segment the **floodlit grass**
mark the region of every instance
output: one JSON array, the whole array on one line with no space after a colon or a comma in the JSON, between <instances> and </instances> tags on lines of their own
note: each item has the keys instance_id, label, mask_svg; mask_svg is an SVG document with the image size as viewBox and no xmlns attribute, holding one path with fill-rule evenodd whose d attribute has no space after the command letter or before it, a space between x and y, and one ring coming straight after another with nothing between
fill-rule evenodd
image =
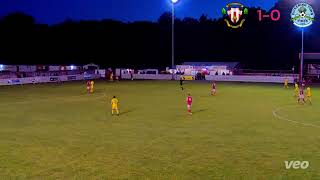
<instances>
[{"instance_id":1,"label":"floodlit grass","mask_svg":"<svg viewBox=\"0 0 320 180\"><path fill-rule=\"evenodd\" d=\"M320 127L302 125L309 124L320 126L320 89L313 88L313 105L296 105L296 101L293 97L293 89L283 89L281 85L226 83L218 83L218 94L214 97L209 96L211 84L203 82L187 82L185 91L180 91L178 82L164 81L126 81L113 83L100 81L95 86L96 92L92 96L85 93L85 82L69 83L61 85L48 84L7 87L0 87L0 179L193 179L313 179L320 179ZM284 162L292 160L310 161L309 169L286 170ZM110 116L110 100L113 95L119 97L121 116ZM193 110L194 114L190 117L186 111L185 99L187 91L192 93L194 99ZM276 115L299 123L295 123L275 118L272 112L278 108L282 108Z\"/></svg>"}]
</instances>

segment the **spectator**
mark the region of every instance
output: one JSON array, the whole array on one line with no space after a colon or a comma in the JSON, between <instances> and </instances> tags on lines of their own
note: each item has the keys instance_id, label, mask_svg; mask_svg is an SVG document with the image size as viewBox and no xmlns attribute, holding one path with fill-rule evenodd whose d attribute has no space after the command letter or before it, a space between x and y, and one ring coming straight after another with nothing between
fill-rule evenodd
<instances>
[{"instance_id":1,"label":"spectator","mask_svg":"<svg viewBox=\"0 0 320 180\"><path fill-rule=\"evenodd\" d=\"M130 75L132 81L133 79L133 70L130 70Z\"/></svg>"}]
</instances>

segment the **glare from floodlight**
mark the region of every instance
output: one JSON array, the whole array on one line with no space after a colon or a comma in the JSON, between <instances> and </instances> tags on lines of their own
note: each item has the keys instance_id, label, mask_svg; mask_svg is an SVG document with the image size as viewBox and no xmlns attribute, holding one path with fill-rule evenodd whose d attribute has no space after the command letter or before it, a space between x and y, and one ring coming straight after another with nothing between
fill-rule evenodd
<instances>
[{"instance_id":1,"label":"glare from floodlight","mask_svg":"<svg viewBox=\"0 0 320 180\"><path fill-rule=\"evenodd\" d=\"M180 0L171 0L172 3L175 4Z\"/></svg>"},{"instance_id":2,"label":"glare from floodlight","mask_svg":"<svg viewBox=\"0 0 320 180\"><path fill-rule=\"evenodd\" d=\"M74 64L73 66L72 64L70 67L71 70L74 70L75 68Z\"/></svg>"}]
</instances>

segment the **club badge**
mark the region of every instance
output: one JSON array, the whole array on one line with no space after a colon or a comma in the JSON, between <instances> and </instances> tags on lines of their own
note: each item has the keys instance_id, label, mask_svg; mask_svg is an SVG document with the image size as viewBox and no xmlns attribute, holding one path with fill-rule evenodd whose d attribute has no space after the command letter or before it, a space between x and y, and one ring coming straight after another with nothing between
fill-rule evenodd
<instances>
[{"instance_id":1,"label":"club badge","mask_svg":"<svg viewBox=\"0 0 320 180\"><path fill-rule=\"evenodd\" d=\"M240 3L238 3L234 2L234 3L227 4L226 9L224 7L222 10L222 14L223 14L225 19L224 20L226 23L228 27L236 29L242 27L245 21L245 17L248 13L248 9L244 7L245 6Z\"/></svg>"},{"instance_id":2,"label":"club badge","mask_svg":"<svg viewBox=\"0 0 320 180\"><path fill-rule=\"evenodd\" d=\"M315 14L312 7L309 4L305 3L300 3L296 5L295 5L292 10L291 15L291 19L296 26L301 27L307 27L311 25L312 25L313 22L315 17Z\"/></svg>"}]
</instances>

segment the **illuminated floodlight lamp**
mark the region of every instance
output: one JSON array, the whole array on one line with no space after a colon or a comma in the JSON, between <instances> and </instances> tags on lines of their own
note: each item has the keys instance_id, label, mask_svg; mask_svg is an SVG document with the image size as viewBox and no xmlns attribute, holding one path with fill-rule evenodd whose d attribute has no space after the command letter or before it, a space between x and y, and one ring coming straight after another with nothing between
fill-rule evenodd
<instances>
[{"instance_id":1,"label":"illuminated floodlight lamp","mask_svg":"<svg viewBox=\"0 0 320 180\"><path fill-rule=\"evenodd\" d=\"M179 2L179 0L171 0L171 3L175 4Z\"/></svg>"},{"instance_id":2,"label":"illuminated floodlight lamp","mask_svg":"<svg viewBox=\"0 0 320 180\"><path fill-rule=\"evenodd\" d=\"M0 64L0 70L1 72L4 68L4 65L2 64Z\"/></svg>"},{"instance_id":3,"label":"illuminated floodlight lamp","mask_svg":"<svg viewBox=\"0 0 320 180\"><path fill-rule=\"evenodd\" d=\"M75 66L73 65L71 65L70 68L71 70L75 70Z\"/></svg>"}]
</instances>

